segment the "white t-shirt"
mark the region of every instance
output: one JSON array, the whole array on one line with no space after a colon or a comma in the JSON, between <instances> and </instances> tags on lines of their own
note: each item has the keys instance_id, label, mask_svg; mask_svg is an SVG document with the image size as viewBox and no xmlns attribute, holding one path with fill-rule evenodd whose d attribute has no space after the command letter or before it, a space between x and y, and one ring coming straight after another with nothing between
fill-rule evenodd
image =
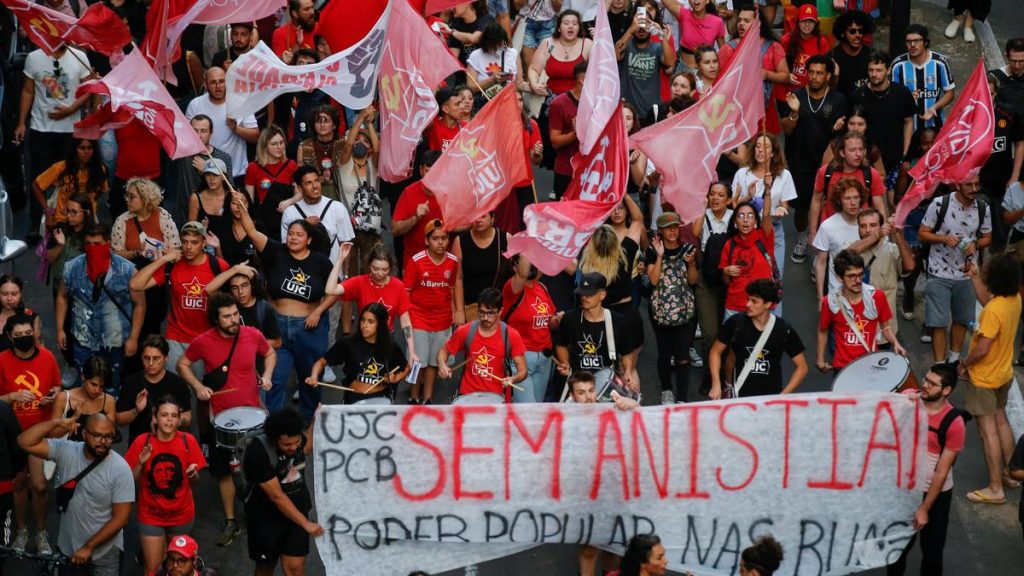
<instances>
[{"instance_id":1,"label":"white t-shirt","mask_svg":"<svg viewBox=\"0 0 1024 576\"><path fill-rule=\"evenodd\" d=\"M1024 209L1024 188L1019 181L1007 188L1002 202L1002 206L1006 212L1013 212ZM1024 218L1015 222L1011 227L1016 230L1018 234L1024 233Z\"/></svg>"},{"instance_id":2,"label":"white t-shirt","mask_svg":"<svg viewBox=\"0 0 1024 576\"><path fill-rule=\"evenodd\" d=\"M705 218L700 241L702 250L704 250L711 233L723 233L727 232L729 222L732 217L733 209L726 209L721 220L717 218L712 210L709 208L705 210Z\"/></svg>"},{"instance_id":3,"label":"white t-shirt","mask_svg":"<svg viewBox=\"0 0 1024 576\"><path fill-rule=\"evenodd\" d=\"M204 94L190 101L185 115L190 119L202 113L212 119L213 129L210 142L214 147L222 150L232 157L233 177L243 176L249 163L247 155L246 141L227 126L226 103L215 104L210 101L209 94ZM254 115L249 115L238 123L245 128L257 128L258 124Z\"/></svg>"},{"instance_id":4,"label":"white t-shirt","mask_svg":"<svg viewBox=\"0 0 1024 576\"><path fill-rule=\"evenodd\" d=\"M506 48L496 53L490 53L486 52L482 49L476 49L470 54L467 61L468 65L478 72L477 80L480 81L495 75L502 71L514 77L517 71L518 52L512 48ZM504 54L504 60L502 60L502 54Z\"/></svg>"},{"instance_id":5,"label":"white t-shirt","mask_svg":"<svg viewBox=\"0 0 1024 576\"><path fill-rule=\"evenodd\" d=\"M562 7L562 11L573 9L580 13L582 18L582 22L590 22L596 19L597 8L600 1L603 5L603 0L563 0Z\"/></svg>"},{"instance_id":6,"label":"white t-shirt","mask_svg":"<svg viewBox=\"0 0 1024 576\"><path fill-rule=\"evenodd\" d=\"M287 242L287 229L291 223L304 217L315 216L320 218L330 237L331 245L331 262L336 262L339 255L339 242L351 241L355 235L350 215L343 203L322 196L317 204L310 204L304 199L286 209L282 216L281 237L282 242Z\"/></svg>"},{"instance_id":7,"label":"white t-shirt","mask_svg":"<svg viewBox=\"0 0 1024 576\"><path fill-rule=\"evenodd\" d=\"M59 120L51 119L48 114L58 107L71 105L76 99L76 92L80 84L92 71L81 62L89 62L85 53L75 48L67 48L59 59L48 56L40 49L34 50L27 56L24 67L24 74L35 82L34 97L30 113L29 128L38 132L57 133L73 133L74 123L82 119L81 110Z\"/></svg>"},{"instance_id":8,"label":"white t-shirt","mask_svg":"<svg viewBox=\"0 0 1024 576\"><path fill-rule=\"evenodd\" d=\"M832 258L841 251L859 240L859 231L856 219L852 224L847 222L841 213L837 213L826 219L819 228L813 242L813 247L819 251L828 253L829 257L827 266L829 277L828 291L832 292L838 289L841 285L839 277L833 271L831 265Z\"/></svg>"},{"instance_id":9,"label":"white t-shirt","mask_svg":"<svg viewBox=\"0 0 1024 576\"><path fill-rule=\"evenodd\" d=\"M780 175L773 179L771 190L772 200L772 212L781 205L782 201L791 202L797 198L797 193L793 179L790 172L785 169ZM733 179L733 196L738 197L747 194L751 182L756 183L753 198L759 198L764 196L764 178L759 178L751 172L750 168L744 167L738 170Z\"/></svg>"}]
</instances>

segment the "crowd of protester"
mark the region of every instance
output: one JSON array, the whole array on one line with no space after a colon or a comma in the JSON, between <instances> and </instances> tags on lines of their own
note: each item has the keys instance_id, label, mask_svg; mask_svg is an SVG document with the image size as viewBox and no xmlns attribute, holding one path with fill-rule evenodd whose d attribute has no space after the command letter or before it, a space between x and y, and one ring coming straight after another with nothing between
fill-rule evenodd
<instances>
[{"instance_id":1,"label":"crowd of protester","mask_svg":"<svg viewBox=\"0 0 1024 576\"><path fill-rule=\"evenodd\" d=\"M321 535L302 471L324 385L345 387L343 402L450 403L441 380L453 380L457 395L490 394L496 402L614 401L617 407L796 393L812 366L829 375L878 350L907 355L903 343L914 337L932 346L934 363L921 381L919 395L930 417L929 454L936 470L913 524L921 531L922 573L940 573L955 459L964 447L965 422L974 416L982 441L990 482L965 496L973 503L1001 505L1024 478L1024 447L1013 438L1005 413L1016 351L1024 244L1024 37L1006 43L1007 67L989 73L997 145L980 174L941 188L897 227L893 214L953 105L956 86L947 58L929 48L929 28L916 23L905 29L906 54L888 54L870 46L878 13L843 8L823 35L815 3L799 2L776 20L777 0L759 3L644 0L476 0L426 19L464 67L435 91L439 113L423 134L408 181L381 180L377 105L350 111L319 91L282 96L253 117L227 116L225 70L263 39L286 64L317 63L331 52L313 31L322 2L290 0L280 14L260 21L190 28L183 37L182 82L172 89L207 153L169 161L153 136L132 123L94 140L73 137L73 124L96 103L74 90L104 63L72 46L27 55L14 134L24 151L25 186L41 281L52 289L54 325L24 304L25 280L0 276L0 515L14 523L7 549L47 556L60 552L95 576L119 574L126 530L137 535L145 574L206 574L192 533L200 515L221 515L222 528L210 545L229 547L247 526L248 554L259 574L302 574L311 536ZM658 193L659 171L639 150L630 150L627 194L569 267L556 276L543 275L524 255L507 256L510 235L522 230L526 205L562 198L573 176L577 110L590 56L596 9L606 9L618 60L626 126L631 132L674 117L706 96L746 33L755 34L760 44L767 115L756 138L720 156L717 181L704 192L704 216L688 223ZM436 196L421 181L465 124L509 82L521 93L524 151L534 172L496 209L465 230L448 231ZM801 335L783 315L785 274L804 266L815 282L818 331ZM263 407L270 413L257 440L240 452L219 442L211 422L229 409ZM621 562L621 575L665 573L665 550L655 536L633 538ZM741 574L770 575L782 560L782 547L769 537L742 554ZM641 399L638 359L644 344L655 351L659 396ZM107 2L128 23L137 43L144 37L146 4L138 0ZM195 510L192 487L207 480L217 485L221 510ZM971 2L962 2L945 35L971 30ZM597 574L597 549L580 550L581 574ZM76 17L81 1L42 0L47 6ZM61 513L58 537L51 543L46 517L54 506ZM960 380L966 389L963 412L947 401ZM897 330L897 317L921 325L911 334ZM541 170L553 173L553 185L541 186ZM902 574L905 555L889 572Z\"/></svg>"}]
</instances>

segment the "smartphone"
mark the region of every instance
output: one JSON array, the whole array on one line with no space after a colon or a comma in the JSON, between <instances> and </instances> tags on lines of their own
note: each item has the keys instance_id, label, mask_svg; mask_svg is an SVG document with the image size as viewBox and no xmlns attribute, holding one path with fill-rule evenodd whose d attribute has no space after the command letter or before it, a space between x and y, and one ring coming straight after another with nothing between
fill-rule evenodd
<instances>
[{"instance_id":1,"label":"smartphone","mask_svg":"<svg viewBox=\"0 0 1024 576\"><path fill-rule=\"evenodd\" d=\"M647 8L642 6L637 8L638 24L641 29L646 29L647 25Z\"/></svg>"},{"instance_id":2,"label":"smartphone","mask_svg":"<svg viewBox=\"0 0 1024 576\"><path fill-rule=\"evenodd\" d=\"M687 243L682 246L683 250L682 253L684 257L692 253L696 250L696 246L693 244Z\"/></svg>"},{"instance_id":3,"label":"smartphone","mask_svg":"<svg viewBox=\"0 0 1024 576\"><path fill-rule=\"evenodd\" d=\"M420 362L414 362L409 373L406 378L406 382L411 384L415 384L417 382L420 370L421 370L422 366Z\"/></svg>"}]
</instances>

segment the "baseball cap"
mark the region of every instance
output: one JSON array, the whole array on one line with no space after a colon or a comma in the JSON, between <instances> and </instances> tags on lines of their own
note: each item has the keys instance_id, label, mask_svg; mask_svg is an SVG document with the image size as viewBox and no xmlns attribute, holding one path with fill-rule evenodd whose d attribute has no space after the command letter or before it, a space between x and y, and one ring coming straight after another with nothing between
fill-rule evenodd
<instances>
[{"instance_id":1,"label":"baseball cap","mask_svg":"<svg viewBox=\"0 0 1024 576\"><path fill-rule=\"evenodd\" d=\"M438 229L443 229L444 224L442 220L438 218L434 218L427 222L425 229L425 236L428 237L432 234L432 232Z\"/></svg>"},{"instance_id":2,"label":"baseball cap","mask_svg":"<svg viewBox=\"0 0 1024 576\"><path fill-rule=\"evenodd\" d=\"M812 4L805 4L800 7L798 13L798 21L803 20L812 20L816 22L818 21L818 12L816 6Z\"/></svg>"},{"instance_id":3,"label":"baseball cap","mask_svg":"<svg viewBox=\"0 0 1024 576\"><path fill-rule=\"evenodd\" d=\"M226 164L221 159L215 158L207 159L203 172L205 174L225 175L227 171Z\"/></svg>"},{"instance_id":4,"label":"baseball cap","mask_svg":"<svg viewBox=\"0 0 1024 576\"><path fill-rule=\"evenodd\" d=\"M187 558L195 558L198 552L198 545L192 537L185 535L182 535L173 537L167 548L167 552L175 552Z\"/></svg>"},{"instance_id":5,"label":"baseball cap","mask_svg":"<svg viewBox=\"0 0 1024 576\"><path fill-rule=\"evenodd\" d=\"M181 230L181 235L190 234L196 234L205 237L207 233L206 227L200 222L194 221L190 221L183 226Z\"/></svg>"},{"instance_id":6,"label":"baseball cap","mask_svg":"<svg viewBox=\"0 0 1024 576\"><path fill-rule=\"evenodd\" d=\"M663 228L677 226L681 226L681 218L676 212L665 212L657 218L656 222L658 229Z\"/></svg>"},{"instance_id":7,"label":"baseball cap","mask_svg":"<svg viewBox=\"0 0 1024 576\"><path fill-rule=\"evenodd\" d=\"M576 295L587 296L591 296L602 290L606 290L607 282L605 276L597 272L582 273L580 282L575 291Z\"/></svg>"}]
</instances>

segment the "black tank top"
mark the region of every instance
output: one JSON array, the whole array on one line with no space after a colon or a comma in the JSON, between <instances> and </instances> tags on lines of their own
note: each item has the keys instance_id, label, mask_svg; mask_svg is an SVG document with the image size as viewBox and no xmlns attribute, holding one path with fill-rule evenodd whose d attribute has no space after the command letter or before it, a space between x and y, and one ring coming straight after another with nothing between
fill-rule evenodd
<instances>
[{"instance_id":1,"label":"black tank top","mask_svg":"<svg viewBox=\"0 0 1024 576\"><path fill-rule=\"evenodd\" d=\"M472 304L477 302L479 294L484 288L493 287L500 289L509 276L510 267L508 261L503 255L507 248L507 239L505 233L496 228L494 238L488 246L482 249L477 246L468 230L459 234L462 257L464 300L466 304Z\"/></svg>"}]
</instances>

